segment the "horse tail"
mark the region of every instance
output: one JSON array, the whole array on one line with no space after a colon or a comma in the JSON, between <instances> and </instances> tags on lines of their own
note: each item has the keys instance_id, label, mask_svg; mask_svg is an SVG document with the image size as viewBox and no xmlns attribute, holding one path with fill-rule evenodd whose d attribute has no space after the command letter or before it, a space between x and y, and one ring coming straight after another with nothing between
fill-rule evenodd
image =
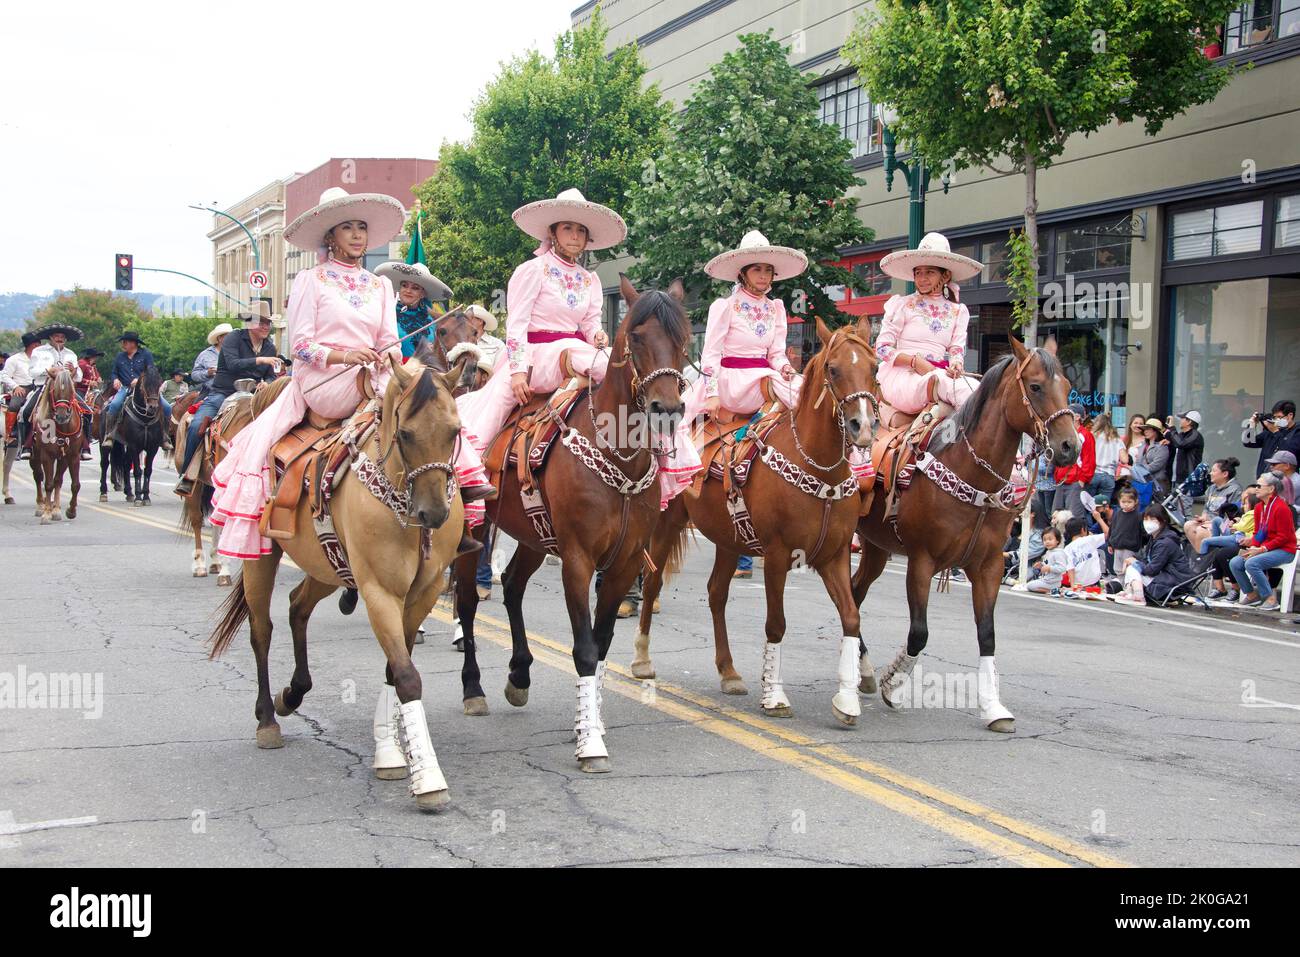
<instances>
[{"instance_id":1,"label":"horse tail","mask_svg":"<svg viewBox=\"0 0 1300 957\"><path fill-rule=\"evenodd\" d=\"M690 525L684 525L681 529L671 547L663 570L662 581L666 583L680 572L685 558L685 552L692 533Z\"/></svg>"},{"instance_id":2,"label":"horse tail","mask_svg":"<svg viewBox=\"0 0 1300 957\"><path fill-rule=\"evenodd\" d=\"M242 570L234 579L231 593L217 610L222 616L209 639L210 650L209 659L214 660L221 656L248 619L250 611L247 602Z\"/></svg>"}]
</instances>

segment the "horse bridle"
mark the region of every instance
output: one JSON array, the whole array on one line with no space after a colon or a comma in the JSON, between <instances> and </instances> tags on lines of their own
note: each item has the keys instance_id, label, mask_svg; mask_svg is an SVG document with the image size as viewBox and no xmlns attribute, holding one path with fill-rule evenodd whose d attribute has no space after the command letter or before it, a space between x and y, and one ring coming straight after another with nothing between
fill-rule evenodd
<instances>
[{"instance_id":1,"label":"horse bridle","mask_svg":"<svg viewBox=\"0 0 1300 957\"><path fill-rule=\"evenodd\" d=\"M820 407L823 398L828 393L836 403L836 420L841 436L840 458L830 466L824 466L812 459L804 449L797 432L793 412L790 417L790 424L796 448L800 454L810 466L827 471L835 468L847 461L848 441L843 410L848 403L864 399L869 400L873 411L871 438L875 439L880 419L880 409L878 397L870 390L861 390L839 398L830 382L829 376L824 376L822 392L814 403L814 410ZM862 346L870 353L870 345L852 329L842 328L834 333L826 348L824 364L829 364L832 351L842 343L855 343Z\"/></svg>"},{"instance_id":2,"label":"horse bridle","mask_svg":"<svg viewBox=\"0 0 1300 957\"><path fill-rule=\"evenodd\" d=\"M1023 375L1037 350L1029 350L1024 358L1017 365L1016 379L1021 393L1023 403L1029 414L1034 425L1035 432L1033 436L1036 448L1031 451L1030 459L1045 454L1049 462L1055 457L1050 445L1049 429L1052 423L1060 417L1072 414L1068 406L1057 410L1044 418L1037 413L1029 397Z\"/></svg>"},{"instance_id":3,"label":"horse bridle","mask_svg":"<svg viewBox=\"0 0 1300 957\"><path fill-rule=\"evenodd\" d=\"M680 370L670 367L657 368L646 376L642 376L637 367L630 345L625 342L623 355L620 360L609 362L610 368L620 368L630 365L632 370L632 381L633 399L638 410L644 413L646 409L645 390L651 383L664 376L671 376L677 378L679 396L685 393L689 384ZM616 447L611 446L604 450L611 453L622 462L628 463L642 451L654 451L651 449L635 449L627 455L623 455ZM588 401L588 412L598 438L599 428L596 422L593 402ZM662 453L671 456L675 450L670 449Z\"/></svg>"},{"instance_id":4,"label":"horse bridle","mask_svg":"<svg viewBox=\"0 0 1300 957\"><path fill-rule=\"evenodd\" d=\"M54 420L56 437L67 438L77 434L81 431L81 420L77 413L75 389L71 398L65 398L55 399L52 390L47 394L47 402ZM69 423L75 426L70 432L64 432L59 429L58 412L64 408L68 409ZM71 383L70 375L65 371L53 382L46 383L44 389L51 390L57 382L64 375L69 375L69 383Z\"/></svg>"},{"instance_id":5,"label":"horse bridle","mask_svg":"<svg viewBox=\"0 0 1300 957\"><path fill-rule=\"evenodd\" d=\"M416 478L430 471L442 471L447 477L447 497L449 502L459 490L454 467L450 462L432 461L409 470L397 434L397 421L399 408L415 390L423 374L432 374L430 370L421 373L406 387L393 406L394 429L392 439L387 449L381 448L376 464L379 469L379 474L384 475L384 463L395 448L403 466L398 485L393 488L393 494L409 508L410 500L410 484ZM458 434L452 452L452 462L455 458L462 438ZM399 522L405 527L402 515L394 507L393 512L398 515Z\"/></svg>"}]
</instances>

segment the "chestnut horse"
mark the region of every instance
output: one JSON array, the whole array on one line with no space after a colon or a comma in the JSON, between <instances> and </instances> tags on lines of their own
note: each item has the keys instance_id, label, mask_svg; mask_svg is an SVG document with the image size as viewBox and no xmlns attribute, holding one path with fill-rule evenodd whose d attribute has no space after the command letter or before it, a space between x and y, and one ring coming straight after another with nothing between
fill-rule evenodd
<instances>
[{"instance_id":1,"label":"chestnut horse","mask_svg":"<svg viewBox=\"0 0 1300 957\"><path fill-rule=\"evenodd\" d=\"M417 357L403 364L389 357L392 375L384 393L377 426L358 444L360 455L333 493L330 510L338 547L364 599L370 623L387 659L387 673L375 714L376 775L390 780L410 775L410 788L420 810L435 811L449 802L448 791L430 737L422 697L422 680L410 657L417 629L434 606L462 534L463 508L452 463L461 428L452 392L474 367L470 356L446 374L437 374ZM248 619L258 676L256 741L260 748L281 748L284 742L276 717L294 713L312 686L307 657L307 625L316 604L348 582L330 561L314 526L310 496L304 495L297 509L295 538L273 540L271 552L255 560L246 560L211 640L211 657L219 657ZM289 615L296 666L289 684L272 699L268 667L272 626L270 609L277 569L284 553L307 575L290 593ZM399 745L398 724L405 740L405 754Z\"/></svg>"},{"instance_id":2,"label":"chestnut horse","mask_svg":"<svg viewBox=\"0 0 1300 957\"><path fill-rule=\"evenodd\" d=\"M858 697L860 628L858 607L851 592L850 546L862 501L847 458L853 448L869 449L878 422L876 357L866 338L850 326L831 333L819 318L816 330L823 347L806 367L797 408L783 412L762 442L767 447L753 465L742 495L759 549L748 547L738 534L721 480L706 479L698 498L680 497L673 501L653 535L650 553L653 568L646 575L632 671L637 678L655 677L649 651L653 603L660 590L672 551L683 547L690 522L716 545L714 566L708 582L709 605L713 618L716 664L724 694L748 693L733 664L727 633L725 608L732 579L740 554L762 554L767 606L766 637L762 663L760 707L768 715L785 718L793 714L781 680L781 642L787 630L783 604L785 580L792 567L814 569L821 578L841 620L839 687L832 700L832 713L844 724L853 725L861 711Z\"/></svg>"},{"instance_id":3,"label":"chestnut horse","mask_svg":"<svg viewBox=\"0 0 1300 957\"><path fill-rule=\"evenodd\" d=\"M81 412L71 372L63 367L57 374L49 378L31 413L32 442L31 465L36 492L36 515L44 526L60 519L61 492L65 472L70 478L70 499L66 514L68 520L76 519L79 482L80 455L84 440Z\"/></svg>"},{"instance_id":4,"label":"chestnut horse","mask_svg":"<svg viewBox=\"0 0 1300 957\"><path fill-rule=\"evenodd\" d=\"M563 447L554 449L538 480L552 525L573 636L573 661L577 672L576 757L583 772L602 772L610 770L601 717L601 684L619 605L641 568L644 551L660 515L660 481L652 448L670 436L683 411L684 367L690 326L682 306L684 291L677 280L667 293L655 289L639 295L624 276L621 291L631 310L615 335L605 380L574 406L564 432ZM532 659L521 608L526 585L548 554L532 519L525 512L515 468L504 469L497 499L487 502L488 518L520 543L502 576L503 600L510 621L513 648L505 697L516 708L527 704ZM474 574L479 555L471 554L456 561L457 614L463 630L463 693L466 714L487 714L476 656L474 622L478 601ZM596 568L604 571L593 620L588 597ZM596 427L597 416L620 425L614 430Z\"/></svg>"},{"instance_id":5,"label":"chestnut horse","mask_svg":"<svg viewBox=\"0 0 1300 957\"><path fill-rule=\"evenodd\" d=\"M927 607L931 580L936 573L960 567L970 581L980 659L976 693L982 722L992 731L1014 732L1014 715L1001 703L995 661L994 611L1004 568L1002 551L1022 507L1010 479L1023 434L1036 443L1030 459L1045 453L1056 465L1067 466L1076 460L1080 442L1068 407L1069 382L1054 356L1042 349L1029 350L1013 336L1012 353L990 366L976 391L952 417L939 425L913 476L910 487L898 496L896 520L885 516L886 496L878 493L858 528L862 546L861 561L853 579L854 599L861 604L871 584L880 576L891 553L907 555L906 589L911 617L907 644L879 676L880 694L890 708L906 702L901 693L928 638ZM930 456L936 464L923 470Z\"/></svg>"}]
</instances>

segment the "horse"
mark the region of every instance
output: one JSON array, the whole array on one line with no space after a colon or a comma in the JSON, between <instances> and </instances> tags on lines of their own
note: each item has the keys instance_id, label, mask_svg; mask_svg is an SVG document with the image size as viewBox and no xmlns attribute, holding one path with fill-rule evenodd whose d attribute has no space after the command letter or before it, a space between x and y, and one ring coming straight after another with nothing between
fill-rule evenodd
<instances>
[{"instance_id":1,"label":"horse","mask_svg":"<svg viewBox=\"0 0 1300 957\"><path fill-rule=\"evenodd\" d=\"M470 356L447 373L437 374L418 358L405 364L389 358L391 373L376 426L361 438L350 473L336 486L330 505L333 534L318 538L308 495L299 502L295 538L273 540L271 553L245 561L210 640L212 659L218 657L248 620L258 676L256 741L259 748L278 749L285 744L276 717L294 714L312 685L307 658L307 626L314 607L341 586L355 583L363 595L372 628L387 658L386 682L375 713L377 777L393 779L410 774L410 789L421 811L434 811L446 806L450 796L432 745L423 704L421 678L410 657L417 628L430 612L442 588L445 571L462 537L463 508L452 463L461 425L451 393L473 368ZM286 553L307 576L291 591L289 612L296 666L289 684L272 699L267 665L271 633L270 606L277 568ZM401 723L406 754L399 749L395 723Z\"/></svg>"},{"instance_id":2,"label":"horse","mask_svg":"<svg viewBox=\"0 0 1300 957\"><path fill-rule=\"evenodd\" d=\"M786 624L783 602L786 579L793 566L814 569L822 580L842 622L837 689L831 704L833 715L843 724L853 726L861 712L858 696L860 628L859 610L851 592L850 545L857 523L862 498L847 457L854 448L869 449L879 418L875 352L855 327L845 326L831 333L819 318L816 330L823 347L807 365L797 407L768 419L770 430L762 433L758 454L739 497L751 519L753 548L741 536L722 480L705 478L698 497L680 496L671 503L652 537L632 673L643 680L656 677L649 650L653 606L668 568L673 567L685 545L690 523L716 545L714 566L708 581L709 606L713 617L716 665L724 694L742 695L748 692L733 663L726 627L726 601L740 554L762 554L767 611L759 707L770 717L790 717L793 710L781 684L781 656Z\"/></svg>"},{"instance_id":3,"label":"horse","mask_svg":"<svg viewBox=\"0 0 1300 957\"><path fill-rule=\"evenodd\" d=\"M906 645L880 674L878 688L887 707L899 707L903 688L928 639L927 606L931 581L936 573L960 567L970 582L980 659L976 693L982 721L991 732L1014 733L1014 715L1001 702L995 660L994 610L1004 569L1003 548L1022 505L1010 479L1023 434L1035 442L1030 458L1045 454L1058 465L1069 466L1079 455L1079 439L1068 407L1070 384L1055 357L1042 348L1030 350L1012 336L1012 352L989 367L975 393L955 413L936 428L926 452L918 458L911 486L897 495L897 516L887 515L886 495L876 495L857 527L863 551L853 579L854 600L860 605L872 583L881 575L891 553L907 555L906 589L911 618ZM1036 474L1031 462L1028 475Z\"/></svg>"},{"instance_id":4,"label":"horse","mask_svg":"<svg viewBox=\"0 0 1300 957\"><path fill-rule=\"evenodd\" d=\"M115 445L121 445L113 451L123 458L123 481L126 501L139 506L150 506L150 483L154 458L163 442L164 426L160 396L161 378L156 366L150 365L144 370L130 390L118 421Z\"/></svg>"},{"instance_id":5,"label":"horse","mask_svg":"<svg viewBox=\"0 0 1300 957\"><path fill-rule=\"evenodd\" d=\"M113 395L112 387L106 385L92 394L88 402L91 409L91 434L99 449L100 483L99 501L107 503L110 479L113 491L119 491L122 486L121 474L123 470L121 450L115 448L115 444L108 432L108 419L106 408Z\"/></svg>"},{"instance_id":6,"label":"horse","mask_svg":"<svg viewBox=\"0 0 1300 957\"><path fill-rule=\"evenodd\" d=\"M66 516L69 520L76 519L79 482L80 454L84 439L82 420L72 373L63 367L53 376L49 378L31 413L33 435L31 465L36 492L36 514L42 526L60 520L61 491L65 472L70 476L70 498Z\"/></svg>"}]
</instances>

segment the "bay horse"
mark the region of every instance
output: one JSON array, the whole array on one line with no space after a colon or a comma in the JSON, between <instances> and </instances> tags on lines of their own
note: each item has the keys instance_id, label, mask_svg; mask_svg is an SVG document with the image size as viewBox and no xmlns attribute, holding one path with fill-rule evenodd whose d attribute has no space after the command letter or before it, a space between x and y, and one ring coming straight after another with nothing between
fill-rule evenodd
<instances>
[{"instance_id":1,"label":"bay horse","mask_svg":"<svg viewBox=\"0 0 1300 957\"><path fill-rule=\"evenodd\" d=\"M847 458L854 448L869 449L878 421L876 355L866 339L850 325L831 332L819 318L815 327L823 348L808 362L796 409L781 412L761 442L766 447L754 461L742 494L759 548L748 547L736 531L723 481L705 478L698 499L684 495L674 499L652 536L632 674L645 680L656 676L649 652L653 605L677 551L683 548L691 524L715 544L715 561L707 586L713 622L716 665L724 694L748 693L734 666L727 636L726 601L740 554L762 554L767 611L759 706L768 716L789 717L793 713L781 680L782 640L785 636L784 587L791 567L814 569L821 578L842 622L837 688L831 711L840 722L853 726L861 712L858 696L860 628L858 604L853 600L849 549L862 501Z\"/></svg>"},{"instance_id":2,"label":"bay horse","mask_svg":"<svg viewBox=\"0 0 1300 957\"><path fill-rule=\"evenodd\" d=\"M610 771L601 715L601 684L619 606L642 565L642 556L660 516L660 482L652 443L670 435L683 411L684 367L690 327L682 305L685 293L679 280L666 292L654 290L639 294L623 276L621 293L631 309L615 335L603 383L576 402L560 439L538 477L541 500L546 503L556 551L562 560L562 578L573 637L573 659L576 671L576 757L583 772ZM487 502L488 518L520 544L502 575L503 601L509 617L513 648L504 696L512 706L527 704L532 660L521 607L527 583L549 554L539 531L525 509L515 468L504 468L496 499ZM463 693L465 714L487 714L476 655L474 624L478 600L474 577L478 554L458 558L455 569L457 615L463 630ZM596 568L604 570L593 621L588 594ZM597 428L597 417L619 424L616 429Z\"/></svg>"},{"instance_id":3,"label":"bay horse","mask_svg":"<svg viewBox=\"0 0 1300 957\"><path fill-rule=\"evenodd\" d=\"M123 481L126 501L139 506L151 505L150 484L154 459L163 442L165 428L160 400L161 377L155 365L148 365L131 388L118 421L115 445L120 445L123 465Z\"/></svg>"},{"instance_id":4,"label":"bay horse","mask_svg":"<svg viewBox=\"0 0 1300 957\"><path fill-rule=\"evenodd\" d=\"M891 553L907 555L906 587L910 616L907 644L879 676L879 689L886 706L899 707L902 691L928 639L927 607L931 582L936 573L959 567L969 578L980 658L976 692L982 722L993 732L1014 732L1014 715L1001 703L995 660L994 612L1004 568L1002 550L1022 506L1010 480L1023 434L1035 442L1030 459L1045 453L1057 466L1069 466L1079 455L1079 439L1068 406L1069 382L1055 357L1042 348L1030 350L1011 336L1012 352L989 367L975 393L949 418L937 427L926 454L919 459L910 487L898 495L896 519L885 516L886 496L878 493L858 526L862 552L853 583L855 601L861 605L871 584L881 575ZM1031 462L1028 475L1036 474Z\"/></svg>"},{"instance_id":5,"label":"bay horse","mask_svg":"<svg viewBox=\"0 0 1300 957\"><path fill-rule=\"evenodd\" d=\"M99 501L107 503L110 479L113 491L121 491L122 483L121 473L123 469L121 449L116 449L113 439L108 435L107 423L108 417L106 409L114 394L111 385L106 385L91 394L88 400L91 410L91 434L99 449L100 481Z\"/></svg>"},{"instance_id":6,"label":"bay horse","mask_svg":"<svg viewBox=\"0 0 1300 957\"><path fill-rule=\"evenodd\" d=\"M36 492L36 515L44 526L60 519L61 494L65 472L70 479L70 498L66 516L69 520L76 519L78 494L80 489L80 455L84 439L81 409L75 390L73 374L62 367L55 376L49 377L31 412L32 444L31 465Z\"/></svg>"},{"instance_id":7,"label":"bay horse","mask_svg":"<svg viewBox=\"0 0 1300 957\"><path fill-rule=\"evenodd\" d=\"M285 744L276 716L295 713L312 685L307 656L307 625L316 604L347 583L347 571L363 595L370 623L387 659L386 680L375 712L376 776L391 779L410 776L410 789L421 811L436 811L449 801L448 789L431 742L422 697L422 680L410 657L416 631L434 606L462 534L463 510L452 464L461 424L451 393L473 368L471 356L447 373L437 374L417 357L404 364L389 358L392 376L385 390L376 426L358 442L359 457L335 490L329 507L336 541L331 543L332 562L314 526L309 496L303 495L296 513L296 537L273 540L270 554L245 561L211 638L211 658L219 657L248 620L258 676L256 741L259 748L276 749ZM307 575L290 593L289 615L296 664L290 683L271 699L268 659L272 628L270 606L278 567L285 554ZM405 754L398 745L398 724L405 739Z\"/></svg>"}]
</instances>

